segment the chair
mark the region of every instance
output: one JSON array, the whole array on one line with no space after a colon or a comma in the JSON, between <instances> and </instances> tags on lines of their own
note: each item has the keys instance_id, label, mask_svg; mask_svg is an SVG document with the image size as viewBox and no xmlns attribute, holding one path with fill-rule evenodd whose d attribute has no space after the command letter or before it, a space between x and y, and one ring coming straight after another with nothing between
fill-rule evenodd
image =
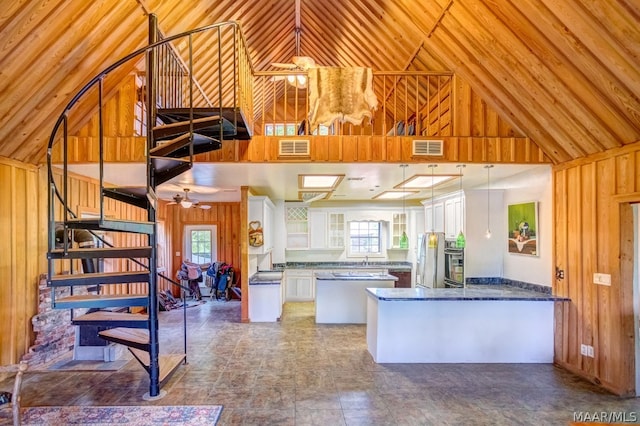
<instances>
[{"instance_id":1,"label":"chair","mask_svg":"<svg viewBox=\"0 0 640 426\"><path fill-rule=\"evenodd\" d=\"M26 371L29 365L24 361L17 364L6 366L0 366L0 379L2 380L9 376L12 372L17 372L15 376L11 403L6 406L0 406L0 410L11 407L12 411L13 423L14 426L18 426L21 424L20 415L20 401L21 397L20 394L23 375Z\"/></svg>"}]
</instances>

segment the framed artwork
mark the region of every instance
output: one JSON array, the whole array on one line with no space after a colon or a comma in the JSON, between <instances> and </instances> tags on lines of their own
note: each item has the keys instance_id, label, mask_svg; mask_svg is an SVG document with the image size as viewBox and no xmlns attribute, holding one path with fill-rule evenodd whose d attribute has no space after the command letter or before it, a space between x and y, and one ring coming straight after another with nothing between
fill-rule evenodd
<instances>
[{"instance_id":1,"label":"framed artwork","mask_svg":"<svg viewBox=\"0 0 640 426\"><path fill-rule=\"evenodd\" d=\"M533 256L538 256L537 241L539 237L538 230L538 202L528 202L524 203L508 205L508 252L510 253Z\"/></svg>"}]
</instances>

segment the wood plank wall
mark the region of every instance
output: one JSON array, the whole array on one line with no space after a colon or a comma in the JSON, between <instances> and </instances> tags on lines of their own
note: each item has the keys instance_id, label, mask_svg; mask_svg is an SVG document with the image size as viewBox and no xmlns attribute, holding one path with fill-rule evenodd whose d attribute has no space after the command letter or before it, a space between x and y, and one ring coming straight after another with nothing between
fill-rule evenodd
<instances>
[{"instance_id":1,"label":"wood plank wall","mask_svg":"<svg viewBox=\"0 0 640 426\"><path fill-rule=\"evenodd\" d=\"M557 303L556 310L555 361L560 365L619 394L631 394L635 391L633 289L633 229L630 203L640 203L640 141L632 145L554 167L554 235L555 265L564 272L564 279L554 279L554 294L571 298L571 303ZM611 274L611 287L593 284L593 274L597 273ZM595 358L583 356L580 352L580 344L593 345Z\"/></svg>"},{"instance_id":2,"label":"wood plank wall","mask_svg":"<svg viewBox=\"0 0 640 426\"><path fill-rule=\"evenodd\" d=\"M38 167L0 157L0 192L4 200L0 203L0 228L4 234L0 241L0 311L0 321L2 328L0 335L0 365L17 363L31 345L32 335L31 317L37 313L38 297L38 278L46 264L44 254L42 250L43 238L42 232L43 214L46 210L46 197L44 207L39 192L41 184Z\"/></svg>"}]
</instances>

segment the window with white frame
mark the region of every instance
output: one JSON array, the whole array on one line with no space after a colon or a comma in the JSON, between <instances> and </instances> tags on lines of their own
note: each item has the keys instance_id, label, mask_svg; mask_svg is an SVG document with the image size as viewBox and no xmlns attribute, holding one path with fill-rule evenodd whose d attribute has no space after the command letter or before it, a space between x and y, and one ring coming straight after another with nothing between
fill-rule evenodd
<instances>
[{"instance_id":1,"label":"window with white frame","mask_svg":"<svg viewBox=\"0 0 640 426\"><path fill-rule=\"evenodd\" d=\"M299 129L297 124L293 123L271 123L269 124L265 124L264 132L265 136L294 136L298 135ZM320 125L315 129L313 130L312 135L329 135L333 134L333 126L328 126Z\"/></svg>"},{"instance_id":2,"label":"window with white frame","mask_svg":"<svg viewBox=\"0 0 640 426\"><path fill-rule=\"evenodd\" d=\"M274 124L265 124L265 136L295 136L297 133L297 125L294 123L278 123Z\"/></svg>"},{"instance_id":3,"label":"window with white frame","mask_svg":"<svg viewBox=\"0 0 640 426\"><path fill-rule=\"evenodd\" d=\"M351 255L359 255L380 254L382 249L381 245L382 237L382 229L381 222L377 221L353 221L349 223L349 251Z\"/></svg>"}]
</instances>

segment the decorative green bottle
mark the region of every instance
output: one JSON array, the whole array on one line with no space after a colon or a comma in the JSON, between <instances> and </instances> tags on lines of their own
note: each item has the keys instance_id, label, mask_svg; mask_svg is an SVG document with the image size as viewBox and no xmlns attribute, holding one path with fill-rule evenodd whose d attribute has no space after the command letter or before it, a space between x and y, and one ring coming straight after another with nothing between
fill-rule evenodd
<instances>
[{"instance_id":1,"label":"decorative green bottle","mask_svg":"<svg viewBox=\"0 0 640 426\"><path fill-rule=\"evenodd\" d=\"M408 237L406 233L406 232L403 231L402 235L401 235L399 243L399 247L402 249L407 249L409 245Z\"/></svg>"},{"instance_id":2,"label":"decorative green bottle","mask_svg":"<svg viewBox=\"0 0 640 426\"><path fill-rule=\"evenodd\" d=\"M457 234L456 243L456 247L459 248L464 248L466 244L466 239L461 229L458 235Z\"/></svg>"}]
</instances>

